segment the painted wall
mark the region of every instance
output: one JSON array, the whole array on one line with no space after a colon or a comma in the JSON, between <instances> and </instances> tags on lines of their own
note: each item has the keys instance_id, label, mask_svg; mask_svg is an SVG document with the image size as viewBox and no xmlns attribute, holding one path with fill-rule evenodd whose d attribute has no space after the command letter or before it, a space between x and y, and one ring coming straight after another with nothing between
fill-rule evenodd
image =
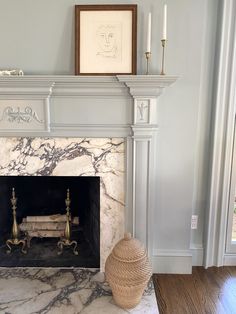
<instances>
[{"instance_id":1,"label":"painted wall","mask_svg":"<svg viewBox=\"0 0 236 314\"><path fill-rule=\"evenodd\" d=\"M205 223L208 176L209 162L212 91L218 6L216 1L211 0L207 1L167 1L169 8L169 38L167 54L167 72L180 75L178 82L168 89L160 99L159 110L159 121L160 125L159 136L159 145L157 173L157 184L156 243L157 255L184 256L191 252L193 256L193 265L202 265L204 225ZM190 230L191 214L199 215L198 230Z\"/></svg>"},{"instance_id":2,"label":"painted wall","mask_svg":"<svg viewBox=\"0 0 236 314\"><path fill-rule=\"evenodd\" d=\"M201 263L204 215L206 203L206 189L208 162L208 144L211 103L211 89L214 55L217 7L218 0L166 0L168 7L168 40L166 54L166 73L180 76L179 81L166 90L159 100L159 124L160 128L157 136L158 146L156 165L156 189L155 236L154 251L157 256L168 255L181 256L189 252L190 247L199 249L192 252L198 252L197 262ZM22 68L26 74L74 74L74 4L85 4L85 1L61 0L10 0L0 0L0 68ZM160 73L161 53L160 41L161 37L162 13L164 1L160 0L136 0L132 1L114 0L108 0L104 3L138 3L138 74L143 74L145 70L145 61L144 56L146 41L147 12L152 11L153 19L151 73L156 74ZM192 213L199 215L199 228L195 231L190 231L190 221ZM103 4L105 1L86 1L86 4Z\"/></svg>"}]
</instances>

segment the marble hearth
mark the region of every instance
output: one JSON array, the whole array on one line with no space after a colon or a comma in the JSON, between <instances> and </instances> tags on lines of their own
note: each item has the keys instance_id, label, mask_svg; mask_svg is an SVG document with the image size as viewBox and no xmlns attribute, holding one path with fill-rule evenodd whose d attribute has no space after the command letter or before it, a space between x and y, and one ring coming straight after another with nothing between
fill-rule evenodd
<instances>
[{"instance_id":1,"label":"marble hearth","mask_svg":"<svg viewBox=\"0 0 236 314\"><path fill-rule=\"evenodd\" d=\"M101 270L103 270L105 260L114 245L123 235L124 231L130 231L146 246L150 258L153 262L153 269L155 273L155 259L153 248L153 229L152 218L155 207L155 181L156 137L158 126L157 101L164 89L175 81L177 77L152 75L124 76L106 77L48 76L0 77L0 175L39 175L100 176L101 180L101 207L100 221L101 242L100 246L101 256Z\"/></svg>"},{"instance_id":2,"label":"marble hearth","mask_svg":"<svg viewBox=\"0 0 236 314\"><path fill-rule=\"evenodd\" d=\"M115 305L112 296L110 288L104 280L104 275L97 270L92 269L16 269L0 269L0 313L9 314L80 314L152 314L158 314L158 311L154 288L151 280L145 291L140 303L135 309L127 310L122 309Z\"/></svg>"}]
</instances>

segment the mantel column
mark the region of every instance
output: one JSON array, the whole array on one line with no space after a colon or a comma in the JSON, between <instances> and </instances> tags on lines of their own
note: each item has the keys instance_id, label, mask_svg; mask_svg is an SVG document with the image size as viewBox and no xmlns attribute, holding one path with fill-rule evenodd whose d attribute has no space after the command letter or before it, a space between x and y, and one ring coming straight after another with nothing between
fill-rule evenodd
<instances>
[{"instance_id":1,"label":"mantel column","mask_svg":"<svg viewBox=\"0 0 236 314\"><path fill-rule=\"evenodd\" d=\"M157 142L156 135L158 129L157 120L157 99L161 94L164 88L176 81L177 77L153 75L141 75L137 76L119 76L117 77L120 82L124 82L133 98L133 124L130 126L132 131L132 137L131 141L132 151L132 174L129 171L129 175L132 175L132 202L132 207L133 235L146 245L150 258L152 255L152 234L153 236L152 228L156 225L152 221L153 213L155 209L154 197L156 192L155 187L156 173L154 172L156 159L155 155Z\"/></svg>"}]
</instances>

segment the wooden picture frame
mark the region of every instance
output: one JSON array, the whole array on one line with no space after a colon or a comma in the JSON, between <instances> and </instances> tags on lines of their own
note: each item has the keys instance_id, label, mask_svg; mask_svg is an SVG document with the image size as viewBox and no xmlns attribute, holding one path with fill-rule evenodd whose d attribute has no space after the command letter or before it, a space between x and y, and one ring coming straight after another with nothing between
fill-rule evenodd
<instances>
[{"instance_id":1,"label":"wooden picture frame","mask_svg":"<svg viewBox=\"0 0 236 314\"><path fill-rule=\"evenodd\" d=\"M137 52L137 5L75 5L75 75L106 75L129 74L136 74Z\"/></svg>"}]
</instances>

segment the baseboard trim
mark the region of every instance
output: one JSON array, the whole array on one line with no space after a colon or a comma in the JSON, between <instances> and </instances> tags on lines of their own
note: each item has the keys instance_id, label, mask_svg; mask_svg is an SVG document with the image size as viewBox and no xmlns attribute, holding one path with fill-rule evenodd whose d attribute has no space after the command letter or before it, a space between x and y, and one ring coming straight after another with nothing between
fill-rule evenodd
<instances>
[{"instance_id":1,"label":"baseboard trim","mask_svg":"<svg viewBox=\"0 0 236 314\"><path fill-rule=\"evenodd\" d=\"M236 266L236 254L225 254L224 257L224 266Z\"/></svg>"},{"instance_id":2,"label":"baseboard trim","mask_svg":"<svg viewBox=\"0 0 236 314\"><path fill-rule=\"evenodd\" d=\"M154 250L153 252L152 261L153 273L162 273L183 274L191 274L192 272L192 254L190 250Z\"/></svg>"},{"instance_id":3,"label":"baseboard trim","mask_svg":"<svg viewBox=\"0 0 236 314\"><path fill-rule=\"evenodd\" d=\"M203 256L204 250L202 245L191 245L190 250L192 254L192 266L203 266Z\"/></svg>"}]
</instances>

